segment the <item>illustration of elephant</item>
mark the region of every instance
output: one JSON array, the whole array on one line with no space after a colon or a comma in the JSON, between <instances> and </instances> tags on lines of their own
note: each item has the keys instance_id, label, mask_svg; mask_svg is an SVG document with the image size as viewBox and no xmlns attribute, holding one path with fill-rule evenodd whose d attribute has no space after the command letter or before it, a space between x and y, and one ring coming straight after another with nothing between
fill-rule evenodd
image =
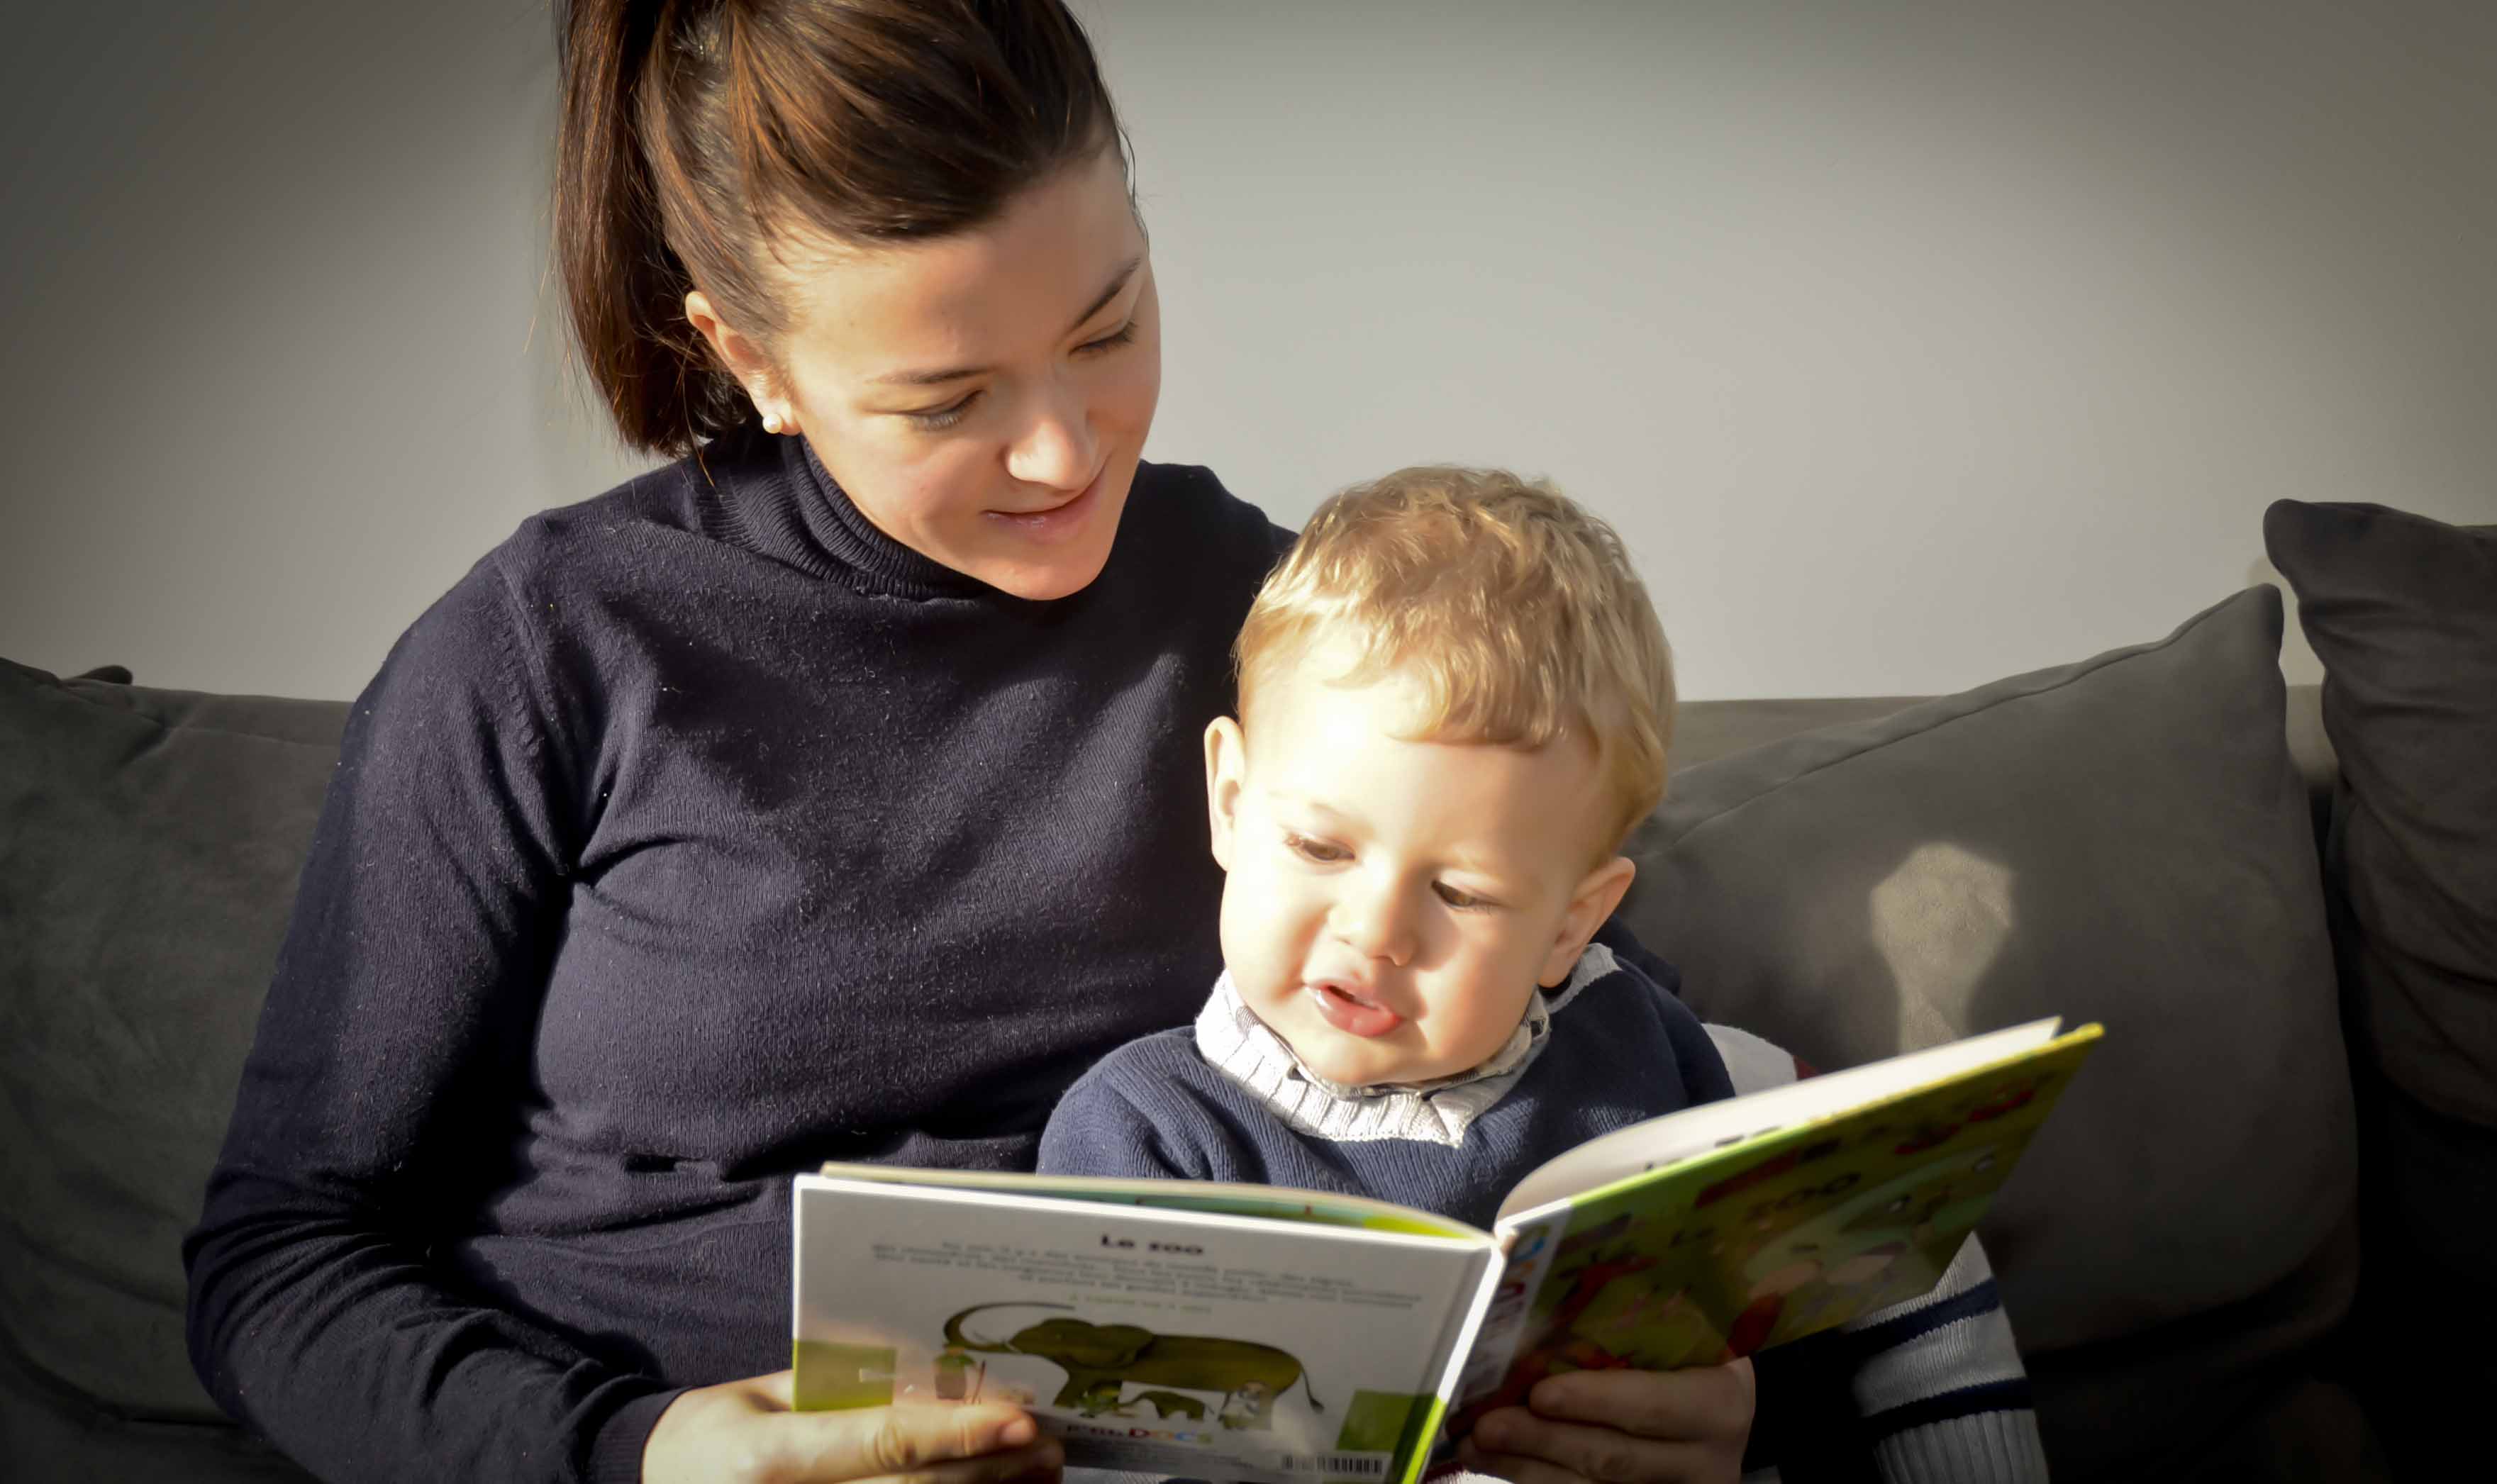
<instances>
[{"instance_id":1,"label":"illustration of elephant","mask_svg":"<svg viewBox=\"0 0 2497 1484\"><path fill-rule=\"evenodd\" d=\"M1131 1397L1122 1397L1124 1383L1114 1377L1101 1379L1087 1389L1080 1401L1079 1410L1088 1417L1107 1414L1128 1416L1146 1415L1137 1409L1150 1405L1153 1416L1158 1421L1180 1416L1202 1422L1207 1416L1206 1405L1201 1401L1178 1392L1166 1390L1148 1390Z\"/></svg>"},{"instance_id":2,"label":"illustration of elephant","mask_svg":"<svg viewBox=\"0 0 2497 1484\"><path fill-rule=\"evenodd\" d=\"M1252 1380L1245 1383L1223 1400L1217 1413L1218 1426L1226 1430L1267 1427L1274 1394L1264 1382Z\"/></svg>"},{"instance_id":3,"label":"illustration of elephant","mask_svg":"<svg viewBox=\"0 0 2497 1484\"><path fill-rule=\"evenodd\" d=\"M1027 1355L1050 1361L1066 1371L1067 1380L1050 1405L1078 1409L1129 1383L1219 1395L1224 1427L1267 1429L1275 1398L1298 1382L1313 1410L1326 1410L1308 1381L1304 1365L1288 1351L1265 1343L1216 1337L1163 1335L1130 1324L1097 1325L1076 1317L1054 1317L1027 1326L1001 1342L966 1336L964 1321L983 1310L1008 1308L1069 1309L1067 1305L1010 1302L971 1306L950 1317L942 1327L946 1345L965 1351Z\"/></svg>"},{"instance_id":4,"label":"illustration of elephant","mask_svg":"<svg viewBox=\"0 0 2497 1484\"><path fill-rule=\"evenodd\" d=\"M1206 1417L1207 1409L1203 1402L1180 1393L1164 1390L1148 1390L1129 1400L1128 1405L1148 1404L1154 1406L1156 1417L1160 1419L1179 1417L1201 1421Z\"/></svg>"}]
</instances>

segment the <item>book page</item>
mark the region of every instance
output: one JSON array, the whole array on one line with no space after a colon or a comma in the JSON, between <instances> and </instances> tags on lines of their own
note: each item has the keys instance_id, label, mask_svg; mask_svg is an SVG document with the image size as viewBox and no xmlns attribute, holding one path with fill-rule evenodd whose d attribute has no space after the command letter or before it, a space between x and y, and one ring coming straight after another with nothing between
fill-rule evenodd
<instances>
[{"instance_id":1,"label":"book page","mask_svg":"<svg viewBox=\"0 0 2497 1484\"><path fill-rule=\"evenodd\" d=\"M826 1162L818 1172L825 1177L888 1184L996 1190L1023 1196L1141 1206L1445 1238L1471 1244L1489 1235L1470 1225L1416 1209L1360 1196L1228 1183L927 1169L900 1166Z\"/></svg>"},{"instance_id":2,"label":"book page","mask_svg":"<svg viewBox=\"0 0 2497 1484\"><path fill-rule=\"evenodd\" d=\"M1829 1117L1994 1062L2012 1058L2053 1040L2061 1020L2048 1018L1735 1098L1700 1105L1645 1121L1576 1148L1538 1167L1514 1187L1498 1212L1501 1220L1638 1174L1785 1128Z\"/></svg>"},{"instance_id":3,"label":"book page","mask_svg":"<svg viewBox=\"0 0 2497 1484\"><path fill-rule=\"evenodd\" d=\"M1070 1465L1275 1484L1391 1484L1415 1475L1442 1408L1456 1343L1497 1254L1488 1236L1462 1243L1438 1237L942 1187L930 1184L798 1179L793 1346L799 1405L809 1408L924 1400L1007 1400L1023 1405L1065 1444Z\"/></svg>"}]
</instances>

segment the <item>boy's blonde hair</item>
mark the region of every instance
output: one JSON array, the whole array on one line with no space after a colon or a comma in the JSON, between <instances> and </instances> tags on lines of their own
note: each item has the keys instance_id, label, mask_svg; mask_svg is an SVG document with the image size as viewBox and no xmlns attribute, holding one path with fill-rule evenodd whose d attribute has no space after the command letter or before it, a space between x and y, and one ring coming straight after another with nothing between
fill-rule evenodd
<instances>
[{"instance_id":1,"label":"boy's blonde hair","mask_svg":"<svg viewBox=\"0 0 2497 1484\"><path fill-rule=\"evenodd\" d=\"M1662 797L1675 703L1670 651L1656 614L1616 532L1542 481L1527 481L1505 471L1419 465L1343 490L1322 504L1257 595L1235 646L1243 727L1248 726L1258 685L1327 640L1348 640L1359 658L1337 682L1363 685L1399 672L1420 685L1423 710L1411 739L1536 747L1568 736L1591 742L1615 807L1601 854L1610 855Z\"/></svg>"}]
</instances>

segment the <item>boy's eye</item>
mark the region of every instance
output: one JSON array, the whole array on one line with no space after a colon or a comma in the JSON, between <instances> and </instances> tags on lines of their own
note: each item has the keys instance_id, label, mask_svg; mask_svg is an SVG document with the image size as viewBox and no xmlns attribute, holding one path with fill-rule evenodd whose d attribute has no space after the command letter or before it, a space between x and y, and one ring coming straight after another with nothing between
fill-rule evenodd
<instances>
[{"instance_id":1,"label":"boy's eye","mask_svg":"<svg viewBox=\"0 0 2497 1484\"><path fill-rule=\"evenodd\" d=\"M1469 910L1492 906L1490 900L1469 893L1442 882L1434 884L1434 890L1446 905L1457 910Z\"/></svg>"},{"instance_id":2,"label":"boy's eye","mask_svg":"<svg viewBox=\"0 0 2497 1484\"><path fill-rule=\"evenodd\" d=\"M1339 845L1287 832L1284 837L1286 847L1296 854L1315 864L1339 864L1349 859L1349 852Z\"/></svg>"}]
</instances>

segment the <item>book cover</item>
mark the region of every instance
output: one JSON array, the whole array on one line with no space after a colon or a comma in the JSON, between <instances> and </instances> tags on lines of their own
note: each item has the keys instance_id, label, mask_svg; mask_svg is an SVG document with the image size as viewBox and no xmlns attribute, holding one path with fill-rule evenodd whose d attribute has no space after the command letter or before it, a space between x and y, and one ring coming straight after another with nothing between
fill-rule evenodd
<instances>
[{"instance_id":1,"label":"book cover","mask_svg":"<svg viewBox=\"0 0 2497 1484\"><path fill-rule=\"evenodd\" d=\"M2008 1056L1947 1071L1938 1083L1897 1075L1906 1058L1862 1069L1872 1100L1831 1110L1810 1106L1833 1090L1799 1083L1786 1103L1818 1115L1779 1121L1695 1154L1672 1155L1686 1141L1663 1120L1624 1131L1575 1153L1582 1178L1615 1177L1527 1210L1502 1214L1507 1264L1461 1386L1458 1434L1485 1410L1521 1402L1538 1379L1563 1371L1616 1368L1659 1370L1716 1364L1827 1329L1932 1290L2102 1033L2095 1025ZM1778 1119L1766 1097L1711 1105L1724 1116ZM1550 1166L1520 1185L1521 1195L1550 1184Z\"/></svg>"}]
</instances>

